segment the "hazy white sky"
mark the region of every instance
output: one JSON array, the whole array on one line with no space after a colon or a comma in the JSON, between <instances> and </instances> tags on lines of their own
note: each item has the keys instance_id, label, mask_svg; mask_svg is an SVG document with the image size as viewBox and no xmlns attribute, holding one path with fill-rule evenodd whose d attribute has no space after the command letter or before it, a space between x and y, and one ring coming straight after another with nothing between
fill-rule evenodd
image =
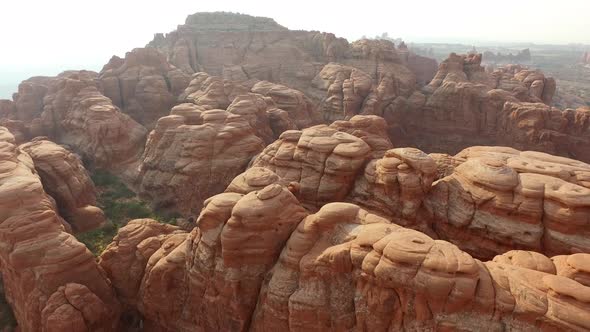
<instances>
[{"instance_id":1,"label":"hazy white sky","mask_svg":"<svg viewBox=\"0 0 590 332\"><path fill-rule=\"evenodd\" d=\"M131 48L143 46L152 39L154 32L169 32L184 22L186 15L199 11L230 11L274 18L279 23L289 28L326 31L353 40L365 35L372 36L386 32L393 37L401 37L408 41L457 41L475 43L479 41L524 41L552 43L565 43L574 42L590 44L590 0L445 0L364 1L280 0L190 0L131 1L127 0L0 0L0 32L2 47L0 54L0 80L24 73L55 74L55 70L83 68L98 70L113 54L122 55Z\"/></svg>"}]
</instances>

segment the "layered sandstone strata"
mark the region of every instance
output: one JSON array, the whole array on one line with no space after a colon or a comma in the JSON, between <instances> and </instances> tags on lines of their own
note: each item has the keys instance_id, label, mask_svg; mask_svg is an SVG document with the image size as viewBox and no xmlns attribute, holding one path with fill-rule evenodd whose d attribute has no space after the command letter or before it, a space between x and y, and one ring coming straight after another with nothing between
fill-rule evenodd
<instances>
[{"instance_id":1,"label":"layered sandstone strata","mask_svg":"<svg viewBox=\"0 0 590 332\"><path fill-rule=\"evenodd\" d=\"M555 91L555 82L538 71L527 70L517 66L506 66L491 74L487 74L480 65L481 57L474 55L464 56L452 55L440 65L437 75L423 91L414 93L407 103L394 110L396 122L390 125L390 137L397 144L414 146L429 152L442 152L454 154L469 146L484 145L505 145L524 150L535 150L564 156L588 162L590 158L586 149L580 148L590 141L589 119L587 110L581 109L563 111L549 106Z\"/></svg>"},{"instance_id":2,"label":"layered sandstone strata","mask_svg":"<svg viewBox=\"0 0 590 332\"><path fill-rule=\"evenodd\" d=\"M0 126L0 222L1 226L0 231L0 265L6 297L12 308L21 330L26 331L63 331L64 328L70 331L80 331L99 330L110 331L116 329L120 311L118 301L109 281L89 250L68 232L68 225L57 212L57 208L53 199L45 193L40 179L36 172L31 157L25 152L15 146L13 136L4 128Z\"/></svg>"},{"instance_id":3,"label":"layered sandstone strata","mask_svg":"<svg viewBox=\"0 0 590 332\"><path fill-rule=\"evenodd\" d=\"M550 255L590 252L587 214L590 207L590 165L577 161L532 151L521 152L510 148L496 147L475 147L464 150L454 157L458 164L450 175L436 182L425 199L425 219L430 220L433 230L441 237L480 257L489 258L513 249L522 249L538 251Z\"/></svg>"},{"instance_id":4,"label":"layered sandstone strata","mask_svg":"<svg viewBox=\"0 0 590 332\"><path fill-rule=\"evenodd\" d=\"M425 329L474 330L482 329L502 331L507 327L519 330L551 329L581 331L590 328L590 322L585 314L590 308L590 288L584 283L587 272L582 254L554 257L554 263L545 256L530 252L510 253L488 262L479 261L452 244L394 224L353 204L335 203L324 205L317 213L308 215L287 188L275 183L248 193L224 193L210 199L198 219L198 227L190 233L161 233L157 236L146 230L157 228L154 221L131 222L102 256L110 258L102 262L107 271L123 271L142 262L144 270L133 283L139 291L132 294L129 303L136 303L146 325L152 328L182 331L199 330L350 330L421 330ZM258 172L257 180L273 181L273 175ZM117 255L124 248L126 253L135 248L141 256ZM113 281L122 276L114 274Z\"/></svg>"},{"instance_id":5,"label":"layered sandstone strata","mask_svg":"<svg viewBox=\"0 0 590 332\"><path fill-rule=\"evenodd\" d=\"M182 104L173 109L172 115L159 119L154 130L149 135L141 162L138 183L140 196L149 199L156 208L176 210L184 215L198 214L205 199L224 190L234 177L246 168L251 158L264 149L263 132L272 135L264 109L237 107L237 110L245 111L250 110L254 112L250 114L218 109L204 110L193 104Z\"/></svg>"},{"instance_id":6,"label":"layered sandstone strata","mask_svg":"<svg viewBox=\"0 0 590 332\"><path fill-rule=\"evenodd\" d=\"M269 81L282 84L306 92L312 80L327 63L336 62L356 67L377 77L382 73L387 72L398 77L404 87L413 90L416 78L404 65L409 64L407 48L399 51L390 41L380 40L363 40L353 43L329 33L301 31L291 31L279 25L273 19L228 13L197 13L188 17L184 25L180 25L177 30L165 35L157 34L149 46L157 48L167 55L173 65L189 73L204 72L241 82ZM435 67L425 73L421 73L421 78L433 75ZM414 54L412 65L416 62Z\"/></svg>"},{"instance_id":7,"label":"layered sandstone strata","mask_svg":"<svg viewBox=\"0 0 590 332\"><path fill-rule=\"evenodd\" d=\"M149 128L153 128L157 119L168 114L170 109L175 103L177 98L187 86L190 79L188 74L168 63L165 56L153 48L137 48L126 54L124 59L114 56L103 68L99 75L101 89L105 96L111 99L113 103L136 121Z\"/></svg>"},{"instance_id":8,"label":"layered sandstone strata","mask_svg":"<svg viewBox=\"0 0 590 332\"><path fill-rule=\"evenodd\" d=\"M61 216L71 225L74 232L83 232L98 228L104 225L106 219L102 210L97 207L95 187L79 157L62 147L48 140L37 138L19 147L32 158L36 171L40 177L45 191L55 200Z\"/></svg>"},{"instance_id":9,"label":"layered sandstone strata","mask_svg":"<svg viewBox=\"0 0 590 332\"><path fill-rule=\"evenodd\" d=\"M67 145L85 160L92 163L97 167L110 169L121 168L129 168L129 164L136 161L142 150L146 132L145 128L123 113L106 97L101 93L96 82L97 74L89 71L69 71L52 78L36 78L23 82L20 91L15 98L14 107L5 107L12 110L3 120L3 124L7 124L11 131L16 132L20 142L27 141L36 136L47 136L53 141Z\"/></svg>"}]
</instances>

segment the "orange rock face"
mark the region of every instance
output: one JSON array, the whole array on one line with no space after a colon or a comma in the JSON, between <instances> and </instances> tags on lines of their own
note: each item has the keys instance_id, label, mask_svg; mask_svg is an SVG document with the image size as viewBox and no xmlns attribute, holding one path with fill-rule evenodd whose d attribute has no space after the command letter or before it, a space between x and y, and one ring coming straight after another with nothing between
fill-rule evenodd
<instances>
[{"instance_id":1,"label":"orange rock face","mask_svg":"<svg viewBox=\"0 0 590 332\"><path fill-rule=\"evenodd\" d=\"M537 152L521 152L511 148L475 147L454 155L428 155L414 148L392 148L384 129L384 120L374 116L357 116L349 120L283 133L278 141L268 146L245 172L234 178L224 193L207 199L191 233L146 220L133 222L126 226L100 259L102 265L130 308L137 310L150 328L181 331L202 330L422 330L427 329L472 330L533 329L582 330L590 328L585 312L590 309L588 267L584 265L590 251L587 229L588 164ZM556 256L551 259L539 252Z\"/></svg>"},{"instance_id":2,"label":"orange rock face","mask_svg":"<svg viewBox=\"0 0 590 332\"><path fill-rule=\"evenodd\" d=\"M589 234L587 230L588 220L585 216L590 206L590 165L573 160L531 151L521 152L510 148L492 147L475 147L464 150L455 157L460 163L450 175L435 183L424 202L427 211L425 218L432 221L432 227L439 236L454 243L478 257L489 258L513 249L535 250L550 255L590 252Z\"/></svg>"},{"instance_id":3,"label":"orange rock face","mask_svg":"<svg viewBox=\"0 0 590 332\"><path fill-rule=\"evenodd\" d=\"M101 263L107 271L125 270L133 256L117 254L119 250L138 250L145 269L137 295L129 302L135 302L147 325L156 329L185 331L198 330L251 330L255 331L282 330L422 330L426 329L477 330L483 328L500 331L507 327L518 329L548 329L580 331L590 328L590 322L585 314L590 308L584 262L588 255L557 256L553 260L533 252L509 252L488 262L481 262L452 244L394 224L353 204L331 203L323 206L317 213L308 215L287 188L275 183L249 193L226 193L211 197L198 219L198 227L190 233L151 235L146 229L156 229L154 221L133 222L121 230L121 234L103 255L109 258ZM276 180L272 173L257 171L237 182L258 185ZM122 276L114 274L113 281Z\"/></svg>"},{"instance_id":4,"label":"orange rock face","mask_svg":"<svg viewBox=\"0 0 590 332\"><path fill-rule=\"evenodd\" d=\"M98 228L104 224L106 220L103 211L96 206L96 193L93 183L78 157L60 146L50 141L41 139L36 139L19 147L32 158L36 171L40 176L45 191L56 201L60 213L71 226L74 232L83 232Z\"/></svg>"},{"instance_id":5,"label":"orange rock face","mask_svg":"<svg viewBox=\"0 0 590 332\"><path fill-rule=\"evenodd\" d=\"M508 66L497 70L491 74L486 73L480 65L481 57L474 55L464 56L452 55L440 65L438 73L422 93L416 92L404 106L395 108L392 119L396 119L395 123L389 120L391 140L397 144L415 146L426 151L433 152L456 153L469 146L486 145L504 145L523 150L536 150L589 162L590 158L587 149L580 148L588 143L590 136L588 129L588 112L583 109L562 111L549 106L555 91L555 82L538 71L527 70L517 66Z\"/></svg>"},{"instance_id":6,"label":"orange rock face","mask_svg":"<svg viewBox=\"0 0 590 332\"><path fill-rule=\"evenodd\" d=\"M325 206L317 213L304 219L292 235L261 290L250 330L256 331L277 330L448 330L480 330L501 331L507 327L522 330L531 329L584 330L590 327L587 315L589 287L566 277L505 263L488 262L482 263L448 242L433 239L421 233L400 227L350 204L334 203Z\"/></svg>"},{"instance_id":7,"label":"orange rock face","mask_svg":"<svg viewBox=\"0 0 590 332\"><path fill-rule=\"evenodd\" d=\"M104 330L114 330L118 324L118 319L120 312L118 301L108 279L104 276L104 271L99 267L90 251L67 232L67 223L58 215L54 200L44 192L41 181L34 168L33 161L29 155L15 146L13 136L4 128L0 126L0 200L0 243L0 265L6 296L22 331L57 331L66 326L73 331Z\"/></svg>"},{"instance_id":8,"label":"orange rock face","mask_svg":"<svg viewBox=\"0 0 590 332\"><path fill-rule=\"evenodd\" d=\"M159 208L168 208L178 211L184 215L198 214L205 199L224 190L234 177L246 168L251 158L264 148L264 141L257 133L257 128L250 120L265 116L264 110L252 109L259 114L237 114L230 111L217 109L202 111L196 105L184 104L178 106L182 111L175 108L172 113L178 111L185 115L171 115L160 119L149 136L144 154L141 160L139 179L139 193ZM271 134L268 122L265 129Z\"/></svg>"},{"instance_id":9,"label":"orange rock face","mask_svg":"<svg viewBox=\"0 0 590 332\"><path fill-rule=\"evenodd\" d=\"M22 83L23 87L16 97L14 111L3 120L11 130L17 133L19 143L37 136L47 136L53 141L67 145L85 160L100 168L113 169L133 168L128 165L136 162L142 150L146 132L145 128L120 111L109 99L100 93L95 80L97 77L96 73L85 71L70 71L51 78L34 78ZM43 91L42 95L34 91Z\"/></svg>"},{"instance_id":10,"label":"orange rock face","mask_svg":"<svg viewBox=\"0 0 590 332\"><path fill-rule=\"evenodd\" d=\"M168 63L165 56L152 48L138 48L127 53L124 60L115 56L104 67L99 75L100 85L105 96L111 99L113 103L136 121L149 128L153 128L157 119L168 114L170 109L175 103L177 96L185 89L189 82L189 75Z\"/></svg>"},{"instance_id":11,"label":"orange rock face","mask_svg":"<svg viewBox=\"0 0 590 332\"><path fill-rule=\"evenodd\" d=\"M54 77L35 77L23 82L12 101L0 101L0 265L6 296L23 331L457 331L587 331L590 325L590 110L553 108L556 82L542 72L511 64L487 72L481 65L481 55L451 55L436 68L436 64L386 40L361 40L350 43L329 33L290 31L270 19L225 13L196 13L169 35L157 35L147 48L135 49L122 58L113 57L100 73L73 70ZM70 234L96 228L105 221L82 161L94 167L108 169L127 182L159 211L172 210L192 219L189 230L148 219L133 220L124 226L96 262L91 253Z\"/></svg>"}]
</instances>

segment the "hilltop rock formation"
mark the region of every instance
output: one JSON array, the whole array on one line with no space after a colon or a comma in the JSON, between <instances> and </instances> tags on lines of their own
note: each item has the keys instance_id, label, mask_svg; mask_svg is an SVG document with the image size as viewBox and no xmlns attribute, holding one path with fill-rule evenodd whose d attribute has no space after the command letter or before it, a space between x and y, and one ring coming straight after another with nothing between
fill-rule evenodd
<instances>
[{"instance_id":1,"label":"hilltop rock formation","mask_svg":"<svg viewBox=\"0 0 590 332\"><path fill-rule=\"evenodd\" d=\"M407 57L399 55L393 43L383 40L363 40L352 43L328 33L300 31L291 31L281 26L271 19L226 13L197 13L188 17L184 25L180 25L177 30L165 35L158 33L148 46L157 48L168 56L170 63L188 73L205 72L251 86L255 81L268 81L281 84L308 93L312 79L318 74L324 65L334 62L356 67L372 75L377 80L381 74L387 72L394 75L409 89L413 89L416 81L415 75L405 67L404 63ZM408 53L406 48L399 53Z\"/></svg>"},{"instance_id":2,"label":"hilltop rock formation","mask_svg":"<svg viewBox=\"0 0 590 332\"><path fill-rule=\"evenodd\" d=\"M105 96L111 99L114 105L118 106L122 111L129 115L136 121L148 128L153 128L157 119L168 114L176 99L188 85L190 78L188 74L168 63L165 56L153 48L137 48L126 54L124 59L114 56L103 68L99 75L100 86Z\"/></svg>"},{"instance_id":3,"label":"hilltop rock formation","mask_svg":"<svg viewBox=\"0 0 590 332\"><path fill-rule=\"evenodd\" d=\"M585 314L590 308L589 287L583 283L585 267L579 264L589 256L557 256L554 265L549 258L535 253L509 253L490 262L480 262L450 243L433 239L422 233L402 227L350 203L333 203L323 206L317 213L308 215L290 192L278 183L246 194L226 193L210 198L198 219L198 227L190 233L172 233L153 236L148 230L156 227L155 221L131 222L104 254L109 260L102 263L107 271L123 271L141 261L145 269L131 301L143 316L145 327L182 331L199 330L331 330L368 329L420 330L427 329L476 330L484 326L490 330L541 328L580 331L590 328L590 322ZM124 248L138 251L140 259L116 253ZM115 274L113 280L122 277Z\"/></svg>"},{"instance_id":4,"label":"hilltop rock formation","mask_svg":"<svg viewBox=\"0 0 590 332\"><path fill-rule=\"evenodd\" d=\"M458 56L453 54L440 65L439 72L422 93L415 93L405 107L398 108L394 114L397 121L390 129L391 140L398 145L415 146L425 151L442 152L454 154L469 146L486 145L505 145L524 150L536 150L589 162L590 158L587 149L581 148L589 142L590 138L588 112L583 109L562 111L543 104L541 101L550 102L554 89L554 81L544 77L541 73L522 70L511 71L507 69L497 71L491 75L487 74L480 65L480 57L476 55Z\"/></svg>"},{"instance_id":5,"label":"hilltop rock formation","mask_svg":"<svg viewBox=\"0 0 590 332\"><path fill-rule=\"evenodd\" d=\"M64 148L50 141L41 138L37 138L19 147L32 158L36 171L40 177L45 191L55 200L61 216L71 225L74 232L83 232L98 228L104 224L106 219L102 210L96 206L96 192L92 181L78 157Z\"/></svg>"},{"instance_id":6,"label":"hilltop rock formation","mask_svg":"<svg viewBox=\"0 0 590 332\"><path fill-rule=\"evenodd\" d=\"M252 110L252 114L233 112L232 107L227 110L218 109L204 110L193 104L182 104L173 108L173 114L159 119L154 130L149 135L141 162L138 182L140 196L147 198L158 208L177 210L184 215L197 214L200 210L204 200L215 194L222 192L235 176L245 169L253 156L262 151L265 145L263 137L256 135L263 131L272 134L264 109L241 107L235 109L242 111ZM256 127L258 119L262 123L261 127Z\"/></svg>"},{"instance_id":7,"label":"hilltop rock formation","mask_svg":"<svg viewBox=\"0 0 590 332\"><path fill-rule=\"evenodd\" d=\"M348 130L359 137L335 129L348 127L342 121L330 126L317 126L301 131L289 131L282 134L279 140L267 147L251 165L267 169L278 177L272 183L297 183L297 197L302 204L312 211L330 202L347 201L389 218L397 224L419 230L433 236L455 243L464 250L482 259L487 259L512 249L534 250L551 255L590 252L590 233L586 232L587 223L582 216L590 206L590 165L577 161L532 151L521 152L512 148L496 147L477 147L466 149L454 157L430 156L417 149L409 148L392 149L383 132L380 140L362 134L361 130ZM370 121L372 117L358 116L350 120L352 124Z\"/></svg>"},{"instance_id":8,"label":"hilltop rock formation","mask_svg":"<svg viewBox=\"0 0 590 332\"><path fill-rule=\"evenodd\" d=\"M590 52L586 52L582 55L581 59L581 63L587 65L589 65L590 63Z\"/></svg>"},{"instance_id":9,"label":"hilltop rock formation","mask_svg":"<svg viewBox=\"0 0 590 332\"><path fill-rule=\"evenodd\" d=\"M239 83L201 72L193 75L189 85L179 97L179 101L194 104L204 110L217 109L228 109L240 96L253 93L266 97L265 101L267 105L267 115L275 125L272 126L276 138L283 130L279 129L283 127L290 129L298 128L302 129L320 122L320 117L316 110L315 105L300 91L266 81L259 81L250 88Z\"/></svg>"},{"instance_id":10,"label":"hilltop rock formation","mask_svg":"<svg viewBox=\"0 0 590 332\"><path fill-rule=\"evenodd\" d=\"M540 70L531 70L519 65L507 65L498 68L490 74L496 80L495 88L512 92L519 100L531 102L542 102L548 105L552 105L552 101L556 90L556 83L554 79L550 77L546 77Z\"/></svg>"},{"instance_id":11,"label":"hilltop rock formation","mask_svg":"<svg viewBox=\"0 0 590 332\"><path fill-rule=\"evenodd\" d=\"M12 101L0 101L0 162L0 262L5 294L23 331L292 331L406 330L475 331L590 330L590 160L590 109L554 109L555 80L538 71L511 64L486 72L480 54L452 55L439 65L387 40L361 40L351 43L327 33L288 30L270 19L224 13L197 13L168 35L157 35L147 48L131 50L123 59L114 56L100 73L73 70L54 77L35 77L23 82ZM94 188L81 162L113 172L160 212L173 211L188 219L184 229L149 219L129 221L95 262L90 252L70 234L98 227L105 219L97 205Z\"/></svg>"},{"instance_id":12,"label":"hilltop rock formation","mask_svg":"<svg viewBox=\"0 0 590 332\"><path fill-rule=\"evenodd\" d=\"M474 255L484 258L489 258L513 249L533 250L550 255L590 252L590 234L587 230L588 222L586 216L590 203L590 165L577 161L532 151L521 152L514 149L502 147L472 147L454 156L455 166L452 173L434 184L424 201L425 213L420 217L429 220L434 231L438 236L455 244Z\"/></svg>"},{"instance_id":13,"label":"hilltop rock formation","mask_svg":"<svg viewBox=\"0 0 590 332\"><path fill-rule=\"evenodd\" d=\"M39 177L35 171L31 157L14 145L14 138L5 128L0 127L0 216L0 243L0 263L3 283L6 296L22 331L81 331L97 330L112 331L117 327L120 311L118 301L109 281L89 250L69 233L67 223L59 216L54 200L44 191Z\"/></svg>"},{"instance_id":14,"label":"hilltop rock formation","mask_svg":"<svg viewBox=\"0 0 590 332\"><path fill-rule=\"evenodd\" d=\"M146 129L131 119L112 104L111 100L100 93L96 81L97 73L86 71L69 71L52 78L32 79L22 83L23 87L16 97L12 110L2 122L20 136L19 143L37 136L47 136L53 141L66 145L97 167L111 169L121 169L136 161L142 149L146 133Z\"/></svg>"}]
</instances>

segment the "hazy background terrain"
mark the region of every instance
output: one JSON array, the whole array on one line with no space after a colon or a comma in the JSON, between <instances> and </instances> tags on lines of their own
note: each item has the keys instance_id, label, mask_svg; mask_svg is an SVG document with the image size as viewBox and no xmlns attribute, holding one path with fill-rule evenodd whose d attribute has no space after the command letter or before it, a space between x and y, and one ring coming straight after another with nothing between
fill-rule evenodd
<instances>
[{"instance_id":1,"label":"hazy background terrain","mask_svg":"<svg viewBox=\"0 0 590 332\"><path fill-rule=\"evenodd\" d=\"M287 2L222 0L203 2L179 0L157 1L121 1L107 0L90 2L86 1L62 0L51 1L10 0L2 2L3 17L0 21L3 49L0 53L0 98L10 98L19 82L31 76L44 75L55 75L66 69L86 69L99 71L112 55L124 56L125 52L148 43L156 32L170 32L185 21L186 15L201 11L229 11L274 18L277 22L291 29L317 30L331 32L352 41L364 36L374 36L386 32L391 36L403 38L406 42L423 43L454 43L479 46L500 46L504 43L569 44L590 44L590 0L564 0L557 2L550 0L497 0L483 4L471 0L425 1L400 3L388 1L364 1L362 6L356 6L340 1L310 1L306 0Z\"/></svg>"}]
</instances>

